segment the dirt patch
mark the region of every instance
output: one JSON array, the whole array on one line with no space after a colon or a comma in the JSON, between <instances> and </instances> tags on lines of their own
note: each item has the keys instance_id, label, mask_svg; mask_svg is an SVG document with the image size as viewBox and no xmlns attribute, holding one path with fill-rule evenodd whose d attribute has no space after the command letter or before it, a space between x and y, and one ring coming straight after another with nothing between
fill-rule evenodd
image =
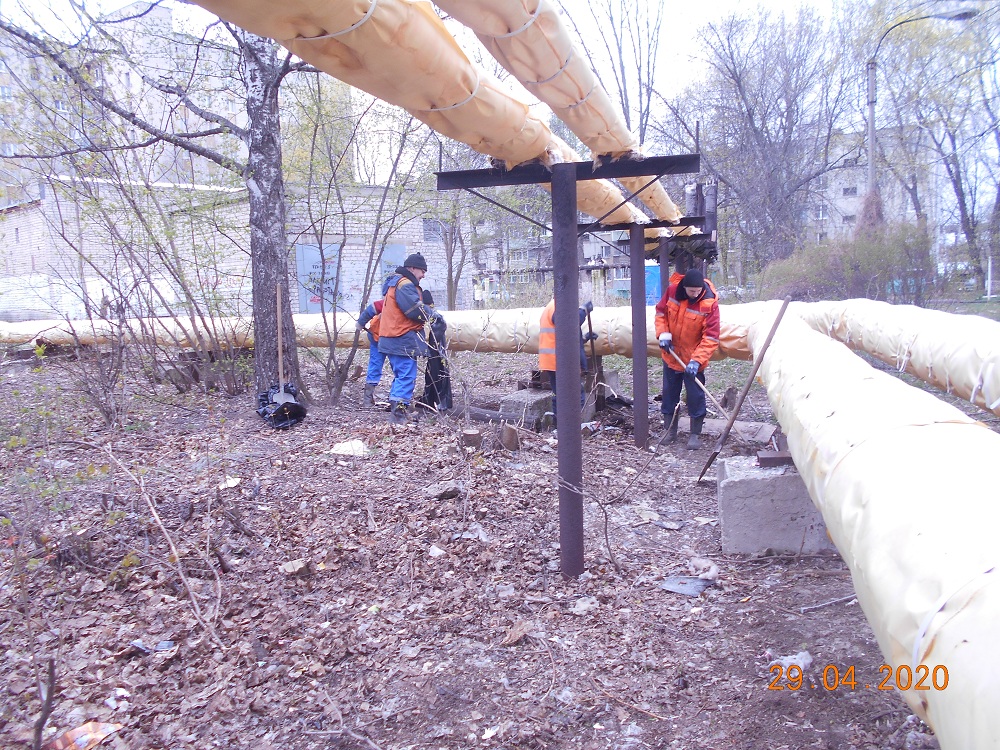
<instances>
[{"instance_id":1,"label":"dirt patch","mask_svg":"<svg viewBox=\"0 0 1000 750\"><path fill-rule=\"evenodd\" d=\"M650 453L635 448L625 420L610 418L584 444L587 573L572 582L560 576L556 446L549 435L521 432L521 450L507 451L490 428L480 449L462 447L462 423L442 418L392 430L380 411L314 406L302 426L275 433L254 414L248 400L148 394L135 402L127 431L113 434L91 422L68 384L46 369L18 365L4 369L10 398L2 405L2 588L0 594L0 663L6 677L0 719L0 745L27 748L41 707L36 686L50 656L56 663L57 686L47 739L92 719L124 725L107 743L122 748L623 748L909 748L937 746L896 693L877 689L882 658L852 592L850 577L839 557L735 557L721 555L715 482L694 483L710 450L688 452L682 442ZM473 358L457 361L464 390L490 401L526 375L531 357L495 358L490 369ZM716 583L694 598L660 588L666 577L696 573L699 557L718 567ZM768 668L773 660L805 651L812 657L800 690ZM753 391L752 418L771 416L765 397ZM363 457L330 451L357 439L368 449ZM831 664L843 678L851 667L857 684L832 686ZM721 376L711 383L720 396L728 383Z\"/></svg>"}]
</instances>

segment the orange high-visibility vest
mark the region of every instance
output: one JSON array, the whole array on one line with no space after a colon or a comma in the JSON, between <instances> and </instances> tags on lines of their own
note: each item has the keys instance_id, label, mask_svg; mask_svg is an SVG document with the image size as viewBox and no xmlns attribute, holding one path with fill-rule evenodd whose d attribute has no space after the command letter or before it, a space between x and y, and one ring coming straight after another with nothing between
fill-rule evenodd
<instances>
[{"instance_id":1,"label":"orange high-visibility vest","mask_svg":"<svg viewBox=\"0 0 1000 750\"><path fill-rule=\"evenodd\" d=\"M401 277L397 284L388 290L383 305L379 327L379 336L393 338L402 336L408 332L421 330L425 327L423 322L413 320L405 315L396 301L396 289L405 284L412 284L410 280L405 277ZM419 284L416 289L420 290Z\"/></svg>"},{"instance_id":2,"label":"orange high-visibility vest","mask_svg":"<svg viewBox=\"0 0 1000 750\"><path fill-rule=\"evenodd\" d=\"M543 371L556 371L556 340L554 319L555 303L553 298L544 309L540 319L540 327L538 347L539 361L539 369Z\"/></svg>"}]
</instances>

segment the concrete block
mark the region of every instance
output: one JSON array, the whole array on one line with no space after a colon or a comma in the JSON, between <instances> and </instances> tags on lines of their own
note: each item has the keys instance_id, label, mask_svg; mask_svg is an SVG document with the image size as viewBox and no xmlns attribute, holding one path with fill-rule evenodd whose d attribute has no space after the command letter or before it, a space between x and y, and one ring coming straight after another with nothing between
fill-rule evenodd
<instances>
[{"instance_id":1,"label":"concrete block","mask_svg":"<svg viewBox=\"0 0 1000 750\"><path fill-rule=\"evenodd\" d=\"M530 427L541 421L546 411L551 411L552 403L552 392L532 389L526 389L513 392L503 397L500 403L500 413L502 418L514 423L518 423Z\"/></svg>"},{"instance_id":2,"label":"concrete block","mask_svg":"<svg viewBox=\"0 0 1000 750\"><path fill-rule=\"evenodd\" d=\"M500 415L505 420L531 428L542 423L545 413L552 411L552 391L546 390L523 389L515 391L503 397L500 403ZM592 421L595 415L593 397L588 397L582 411L582 422Z\"/></svg>"},{"instance_id":3,"label":"concrete block","mask_svg":"<svg viewBox=\"0 0 1000 750\"><path fill-rule=\"evenodd\" d=\"M815 554L837 551L828 536L821 514L812 503L801 477L794 467L761 468L757 466L755 457L738 456L721 461L717 473L718 497L723 553L757 554L768 548L779 554Z\"/></svg>"}]
</instances>

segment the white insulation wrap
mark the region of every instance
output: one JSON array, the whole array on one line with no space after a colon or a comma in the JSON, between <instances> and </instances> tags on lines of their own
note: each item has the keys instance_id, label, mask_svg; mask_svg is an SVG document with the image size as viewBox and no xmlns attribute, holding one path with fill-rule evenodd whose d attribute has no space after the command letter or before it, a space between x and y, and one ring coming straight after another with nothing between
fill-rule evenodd
<instances>
[{"instance_id":1,"label":"white insulation wrap","mask_svg":"<svg viewBox=\"0 0 1000 750\"><path fill-rule=\"evenodd\" d=\"M442 313L448 327L448 348L452 351L518 352L537 353L539 327L542 308L520 308L501 310L449 311ZM0 323L0 344L23 345L42 339L45 343L63 346L104 344L116 339L116 326L103 321L88 322L51 320L16 323ZM626 307L595 308L591 315L594 332L598 337L595 346L598 355L618 354L631 357L631 309ZM746 342L746 330L758 312L766 308L767 302L724 307L718 358L750 359L750 352ZM155 318L125 321L128 330L148 332L155 335L157 344L199 349L199 338L209 335L203 323L194 324L191 319ZM335 328L333 315L299 314L293 316L299 346L325 347ZM253 346L253 338L249 319L221 318L213 321L213 329L233 348ZM345 313L337 313L335 347L346 348L354 344L356 316ZM647 307L647 355L660 357L654 330L655 307ZM367 348L367 336L361 335L358 345Z\"/></svg>"},{"instance_id":2,"label":"white insulation wrap","mask_svg":"<svg viewBox=\"0 0 1000 750\"><path fill-rule=\"evenodd\" d=\"M437 5L460 22L473 30L493 57L538 99L548 105L592 153L594 157L609 155L616 157L639 152L639 143L629 130L620 111L613 103L580 49L575 46L557 11L548 0L436 0ZM677 221L683 214L657 180L638 195L659 220ZM641 177L619 179L629 192L637 193L650 180Z\"/></svg>"},{"instance_id":3,"label":"white insulation wrap","mask_svg":"<svg viewBox=\"0 0 1000 750\"><path fill-rule=\"evenodd\" d=\"M548 164L563 161L580 161L580 157L499 83L467 58L429 3L422 0L283 0L197 0L197 4L257 35L274 38L299 57L332 76L381 99L401 107L439 133L513 166L536 159ZM632 204L616 207L625 197L609 180L592 180L578 183L579 209L597 218L606 215L606 224L645 223L649 220Z\"/></svg>"},{"instance_id":4,"label":"white insulation wrap","mask_svg":"<svg viewBox=\"0 0 1000 750\"><path fill-rule=\"evenodd\" d=\"M1000 570L1000 507L996 465L1000 452L1000 435L931 395L872 368L839 343L808 328L799 318L786 315L765 356L759 374L787 438L796 464L837 548L850 568L859 602L892 669L910 669L914 683L926 674L925 689L901 691L907 703L933 727L944 750L1000 749L1000 712L996 709L1000 685ZM760 347L774 317L771 313L749 328L750 347ZM938 687L948 673L948 687L936 690L932 683L935 668ZM863 681L876 682L881 676L869 675Z\"/></svg>"},{"instance_id":5,"label":"white insulation wrap","mask_svg":"<svg viewBox=\"0 0 1000 750\"><path fill-rule=\"evenodd\" d=\"M791 310L814 328L856 349L861 350L946 392L955 394L1000 416L1000 323L975 315L958 315L906 305L895 305L869 300L855 299L845 301L792 304Z\"/></svg>"}]
</instances>

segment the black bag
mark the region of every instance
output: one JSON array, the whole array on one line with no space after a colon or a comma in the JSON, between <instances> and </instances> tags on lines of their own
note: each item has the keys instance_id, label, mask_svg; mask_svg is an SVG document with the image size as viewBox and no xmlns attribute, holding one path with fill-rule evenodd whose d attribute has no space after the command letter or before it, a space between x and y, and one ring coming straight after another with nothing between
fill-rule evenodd
<instances>
[{"instance_id":1,"label":"black bag","mask_svg":"<svg viewBox=\"0 0 1000 750\"><path fill-rule=\"evenodd\" d=\"M286 429L300 422L305 418L307 411L305 407L296 401L298 391L294 384L285 382L282 393L278 385L272 385L266 393L259 393L258 398L259 407L256 411L271 426L276 429Z\"/></svg>"}]
</instances>

